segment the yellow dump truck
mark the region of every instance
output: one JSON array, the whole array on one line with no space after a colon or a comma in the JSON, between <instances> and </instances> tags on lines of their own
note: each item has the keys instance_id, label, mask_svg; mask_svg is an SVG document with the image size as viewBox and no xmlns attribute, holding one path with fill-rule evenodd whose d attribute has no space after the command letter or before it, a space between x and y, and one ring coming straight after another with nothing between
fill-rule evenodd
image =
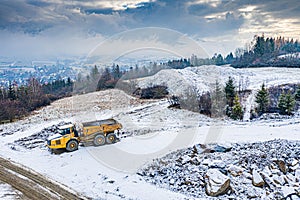
<instances>
[{"instance_id":1,"label":"yellow dump truck","mask_svg":"<svg viewBox=\"0 0 300 200\"><path fill-rule=\"evenodd\" d=\"M60 127L58 131L55 135L51 136L47 139L47 145L51 150L56 149L65 149L70 152L77 150L79 143L86 145L91 145L98 146L103 145L106 143L110 144L115 143L117 139L117 135L122 127L122 125L113 119L105 119L107 120L102 120L83 123L78 127L74 124L71 123Z\"/></svg>"}]
</instances>

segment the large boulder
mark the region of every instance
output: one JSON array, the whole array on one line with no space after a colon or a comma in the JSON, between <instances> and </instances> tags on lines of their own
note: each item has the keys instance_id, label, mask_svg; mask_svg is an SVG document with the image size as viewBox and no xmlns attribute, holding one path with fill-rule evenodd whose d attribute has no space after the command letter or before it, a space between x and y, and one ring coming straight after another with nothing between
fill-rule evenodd
<instances>
[{"instance_id":1,"label":"large boulder","mask_svg":"<svg viewBox=\"0 0 300 200\"><path fill-rule=\"evenodd\" d=\"M278 166L281 172L283 172L285 175L287 172L287 168L286 163L282 160L273 160L273 162L275 162Z\"/></svg>"},{"instance_id":2,"label":"large boulder","mask_svg":"<svg viewBox=\"0 0 300 200\"><path fill-rule=\"evenodd\" d=\"M232 164L228 166L227 170L229 171L231 175L235 177L238 176L242 175L244 170L243 168Z\"/></svg>"},{"instance_id":3,"label":"large boulder","mask_svg":"<svg viewBox=\"0 0 300 200\"><path fill-rule=\"evenodd\" d=\"M209 196L216 196L224 194L230 189L230 181L229 177L228 177L222 173L217 169L208 169L205 177L206 187L206 191Z\"/></svg>"},{"instance_id":4,"label":"large boulder","mask_svg":"<svg viewBox=\"0 0 300 200\"><path fill-rule=\"evenodd\" d=\"M213 150L217 152L227 152L231 151L232 147L230 144L219 144L215 146L214 146Z\"/></svg>"},{"instance_id":5,"label":"large boulder","mask_svg":"<svg viewBox=\"0 0 300 200\"><path fill-rule=\"evenodd\" d=\"M299 199L299 195L297 191L297 188L293 187L286 186L282 186L280 189L281 192L284 198L282 199Z\"/></svg>"},{"instance_id":6,"label":"large boulder","mask_svg":"<svg viewBox=\"0 0 300 200\"><path fill-rule=\"evenodd\" d=\"M252 175L252 182L254 186L259 187L263 187L265 183L262 177L255 168L254 170L253 168Z\"/></svg>"}]
</instances>

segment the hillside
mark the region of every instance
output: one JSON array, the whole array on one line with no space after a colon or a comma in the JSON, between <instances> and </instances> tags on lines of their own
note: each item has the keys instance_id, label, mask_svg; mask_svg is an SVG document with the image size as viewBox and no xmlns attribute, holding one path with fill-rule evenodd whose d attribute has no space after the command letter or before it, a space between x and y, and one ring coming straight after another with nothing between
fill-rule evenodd
<instances>
[{"instance_id":1,"label":"hillside","mask_svg":"<svg viewBox=\"0 0 300 200\"><path fill-rule=\"evenodd\" d=\"M237 69L227 66L205 65L207 66L191 67L177 70L173 69L169 69L163 70L152 76L136 80L141 87L145 87L150 85L161 84L166 84L168 87L171 93L178 94L182 94L185 88L190 87L196 87L200 91L204 91L208 90L212 87L216 80L223 84L226 82L229 76L233 77L235 80L237 86L241 80L244 84L245 89L258 89L263 82L268 86L277 85L287 83L299 83L300 73L300 69L290 68L277 68L273 67L257 68L251 68ZM248 78L248 84L245 83Z\"/></svg>"},{"instance_id":2,"label":"hillside","mask_svg":"<svg viewBox=\"0 0 300 200\"><path fill-rule=\"evenodd\" d=\"M189 90L195 90L199 95L207 91L212 91L216 81L224 85L228 78L230 76L234 78L237 89L244 90L250 90L251 92L249 96L245 99L243 103L246 109L244 120L249 120L250 116L250 111L254 106L254 98L257 91L264 82L267 88L268 87L276 86L289 83L290 84L300 84L300 70L296 68L276 68L272 67L258 68L249 68L237 69L227 66L207 65L209 66L190 67L183 69L176 70L174 69L169 69L163 70L152 76L135 80L141 88L153 85L166 85L170 93L183 97L187 95Z\"/></svg>"},{"instance_id":3,"label":"hillside","mask_svg":"<svg viewBox=\"0 0 300 200\"><path fill-rule=\"evenodd\" d=\"M277 138L292 140L299 138L299 128L300 118L296 117L284 120L265 120L251 123L213 120L200 114L184 110L168 109L168 104L166 100L149 101L136 99L118 90L107 90L61 99L38 111L30 117L20 121L0 126L0 141L1 149L0 156L5 157L29 167L47 177L74 189L79 193L94 199L177 199L191 198L188 194L172 191L165 187L162 188L147 182L144 178L136 173L148 163L155 159L171 153L175 150L191 147L196 144L221 143L233 143L267 141ZM107 118L113 117L122 123L127 136L117 143L100 147L86 147L80 146L79 150L71 153L51 154L44 145L44 139L51 134L54 126L61 122L72 121L80 122Z\"/></svg>"}]
</instances>

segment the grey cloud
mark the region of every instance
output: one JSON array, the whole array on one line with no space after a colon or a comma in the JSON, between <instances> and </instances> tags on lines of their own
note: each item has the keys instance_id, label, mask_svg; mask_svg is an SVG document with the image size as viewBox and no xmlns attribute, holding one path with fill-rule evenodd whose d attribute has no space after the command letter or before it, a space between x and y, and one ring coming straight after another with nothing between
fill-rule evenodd
<instances>
[{"instance_id":1,"label":"grey cloud","mask_svg":"<svg viewBox=\"0 0 300 200\"><path fill-rule=\"evenodd\" d=\"M92 30L105 34L109 34L123 30L146 26L157 26L170 28L191 34L201 34L201 27L212 28L218 26L218 32L224 30L237 29L243 22L243 18L239 9L249 5L256 5L258 10L264 12L269 12L280 18L297 17L300 10L300 1L296 0L290 0L286 1L278 0L271 1L251 0L244 0L236 1L228 0L222 1L216 6L211 6L206 0L205 3L198 3L192 0L161 0L150 2L141 2L137 8L128 8L125 10L116 11L111 8L104 8L100 6L92 6L98 1L90 0L83 1L77 0L70 2L59 1L19 0L14 1L8 0L2 0L0 6L0 27L18 31L23 29L26 32L39 32L57 25L68 24L76 25L80 27L88 28L89 25ZM234 13L222 19L216 19L212 21L208 21L203 18L206 16L223 12ZM71 12L75 8L79 9L81 14ZM216 30L209 30L213 35ZM48 6L52 8L50 12Z\"/></svg>"},{"instance_id":2,"label":"grey cloud","mask_svg":"<svg viewBox=\"0 0 300 200\"><path fill-rule=\"evenodd\" d=\"M116 10L112 8L103 7L98 3L102 0L75 0L71 1L55 0L1 0L0 7L0 29L14 33L24 33L39 38L51 37L63 41L68 37L84 38L95 37L101 35L108 37L119 32L137 28L150 27L160 27L172 29L197 38L212 37L222 36L226 34L236 35L239 30L249 19L244 18L246 12L239 9L252 5L257 6L251 19L251 25L272 26L271 22L265 21L266 14L278 19L288 19L290 18L299 19L300 7L300 0L275 0L271 1L257 0L220 0L219 4L213 5L206 1L187 0L159 0L148 2L139 2L136 8L128 8L124 10ZM48 41L53 40L43 40L43 45ZM222 15L222 17L214 17L214 15ZM212 16L209 20L206 16ZM292 23L296 24L298 22L294 21Z\"/></svg>"},{"instance_id":3,"label":"grey cloud","mask_svg":"<svg viewBox=\"0 0 300 200\"><path fill-rule=\"evenodd\" d=\"M194 4L196 5L189 6L188 9L189 13L193 15L203 16L213 13L211 12L216 12L217 10L217 9L213 7L208 4Z\"/></svg>"},{"instance_id":4,"label":"grey cloud","mask_svg":"<svg viewBox=\"0 0 300 200\"><path fill-rule=\"evenodd\" d=\"M74 1L73 5L67 4L57 4L56 1L52 3L43 1L32 0L24 1L18 0L16 1L5 1L0 5L1 16L0 27L15 30L22 30L26 32L38 33L44 30L58 25L65 24L66 26L70 24L85 28L89 31L98 31L103 34L109 34L128 29L149 26L156 26L170 28L190 34L201 34L202 26L210 27L214 28L214 24L223 25L217 22L214 22L207 25L205 20L198 15L204 16L206 14L218 11L218 9L213 9L206 5L197 5L190 7L188 12L186 4L188 1L179 1L161 0L156 2L140 3L139 7L132 9L127 9L123 11L115 11L111 8L91 7L93 1ZM229 25L236 24L238 25L242 22L233 18L226 18L221 21L231 21L224 27L220 26L219 29L230 29ZM80 8L81 15L75 13L71 13L71 9ZM48 10L51 5L55 9ZM214 30L209 30L213 34ZM236 29L236 26L231 27Z\"/></svg>"}]
</instances>

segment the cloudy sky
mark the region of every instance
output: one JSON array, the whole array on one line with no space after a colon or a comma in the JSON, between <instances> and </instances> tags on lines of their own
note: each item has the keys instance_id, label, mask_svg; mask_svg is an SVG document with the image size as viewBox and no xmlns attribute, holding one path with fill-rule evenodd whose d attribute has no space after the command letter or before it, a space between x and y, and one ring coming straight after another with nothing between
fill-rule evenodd
<instances>
[{"instance_id":1,"label":"cloudy sky","mask_svg":"<svg viewBox=\"0 0 300 200\"><path fill-rule=\"evenodd\" d=\"M292 38L300 39L300 0L0 0L0 42L1 46L0 57L28 58L32 59L68 56L84 56L106 39L122 33L147 27L154 27L172 30L195 41L210 55L216 52L226 54L251 41L254 35L263 33L267 36L275 37L281 35ZM163 43L169 39L167 35L155 38L156 42ZM150 40L146 36L143 40Z\"/></svg>"}]
</instances>

